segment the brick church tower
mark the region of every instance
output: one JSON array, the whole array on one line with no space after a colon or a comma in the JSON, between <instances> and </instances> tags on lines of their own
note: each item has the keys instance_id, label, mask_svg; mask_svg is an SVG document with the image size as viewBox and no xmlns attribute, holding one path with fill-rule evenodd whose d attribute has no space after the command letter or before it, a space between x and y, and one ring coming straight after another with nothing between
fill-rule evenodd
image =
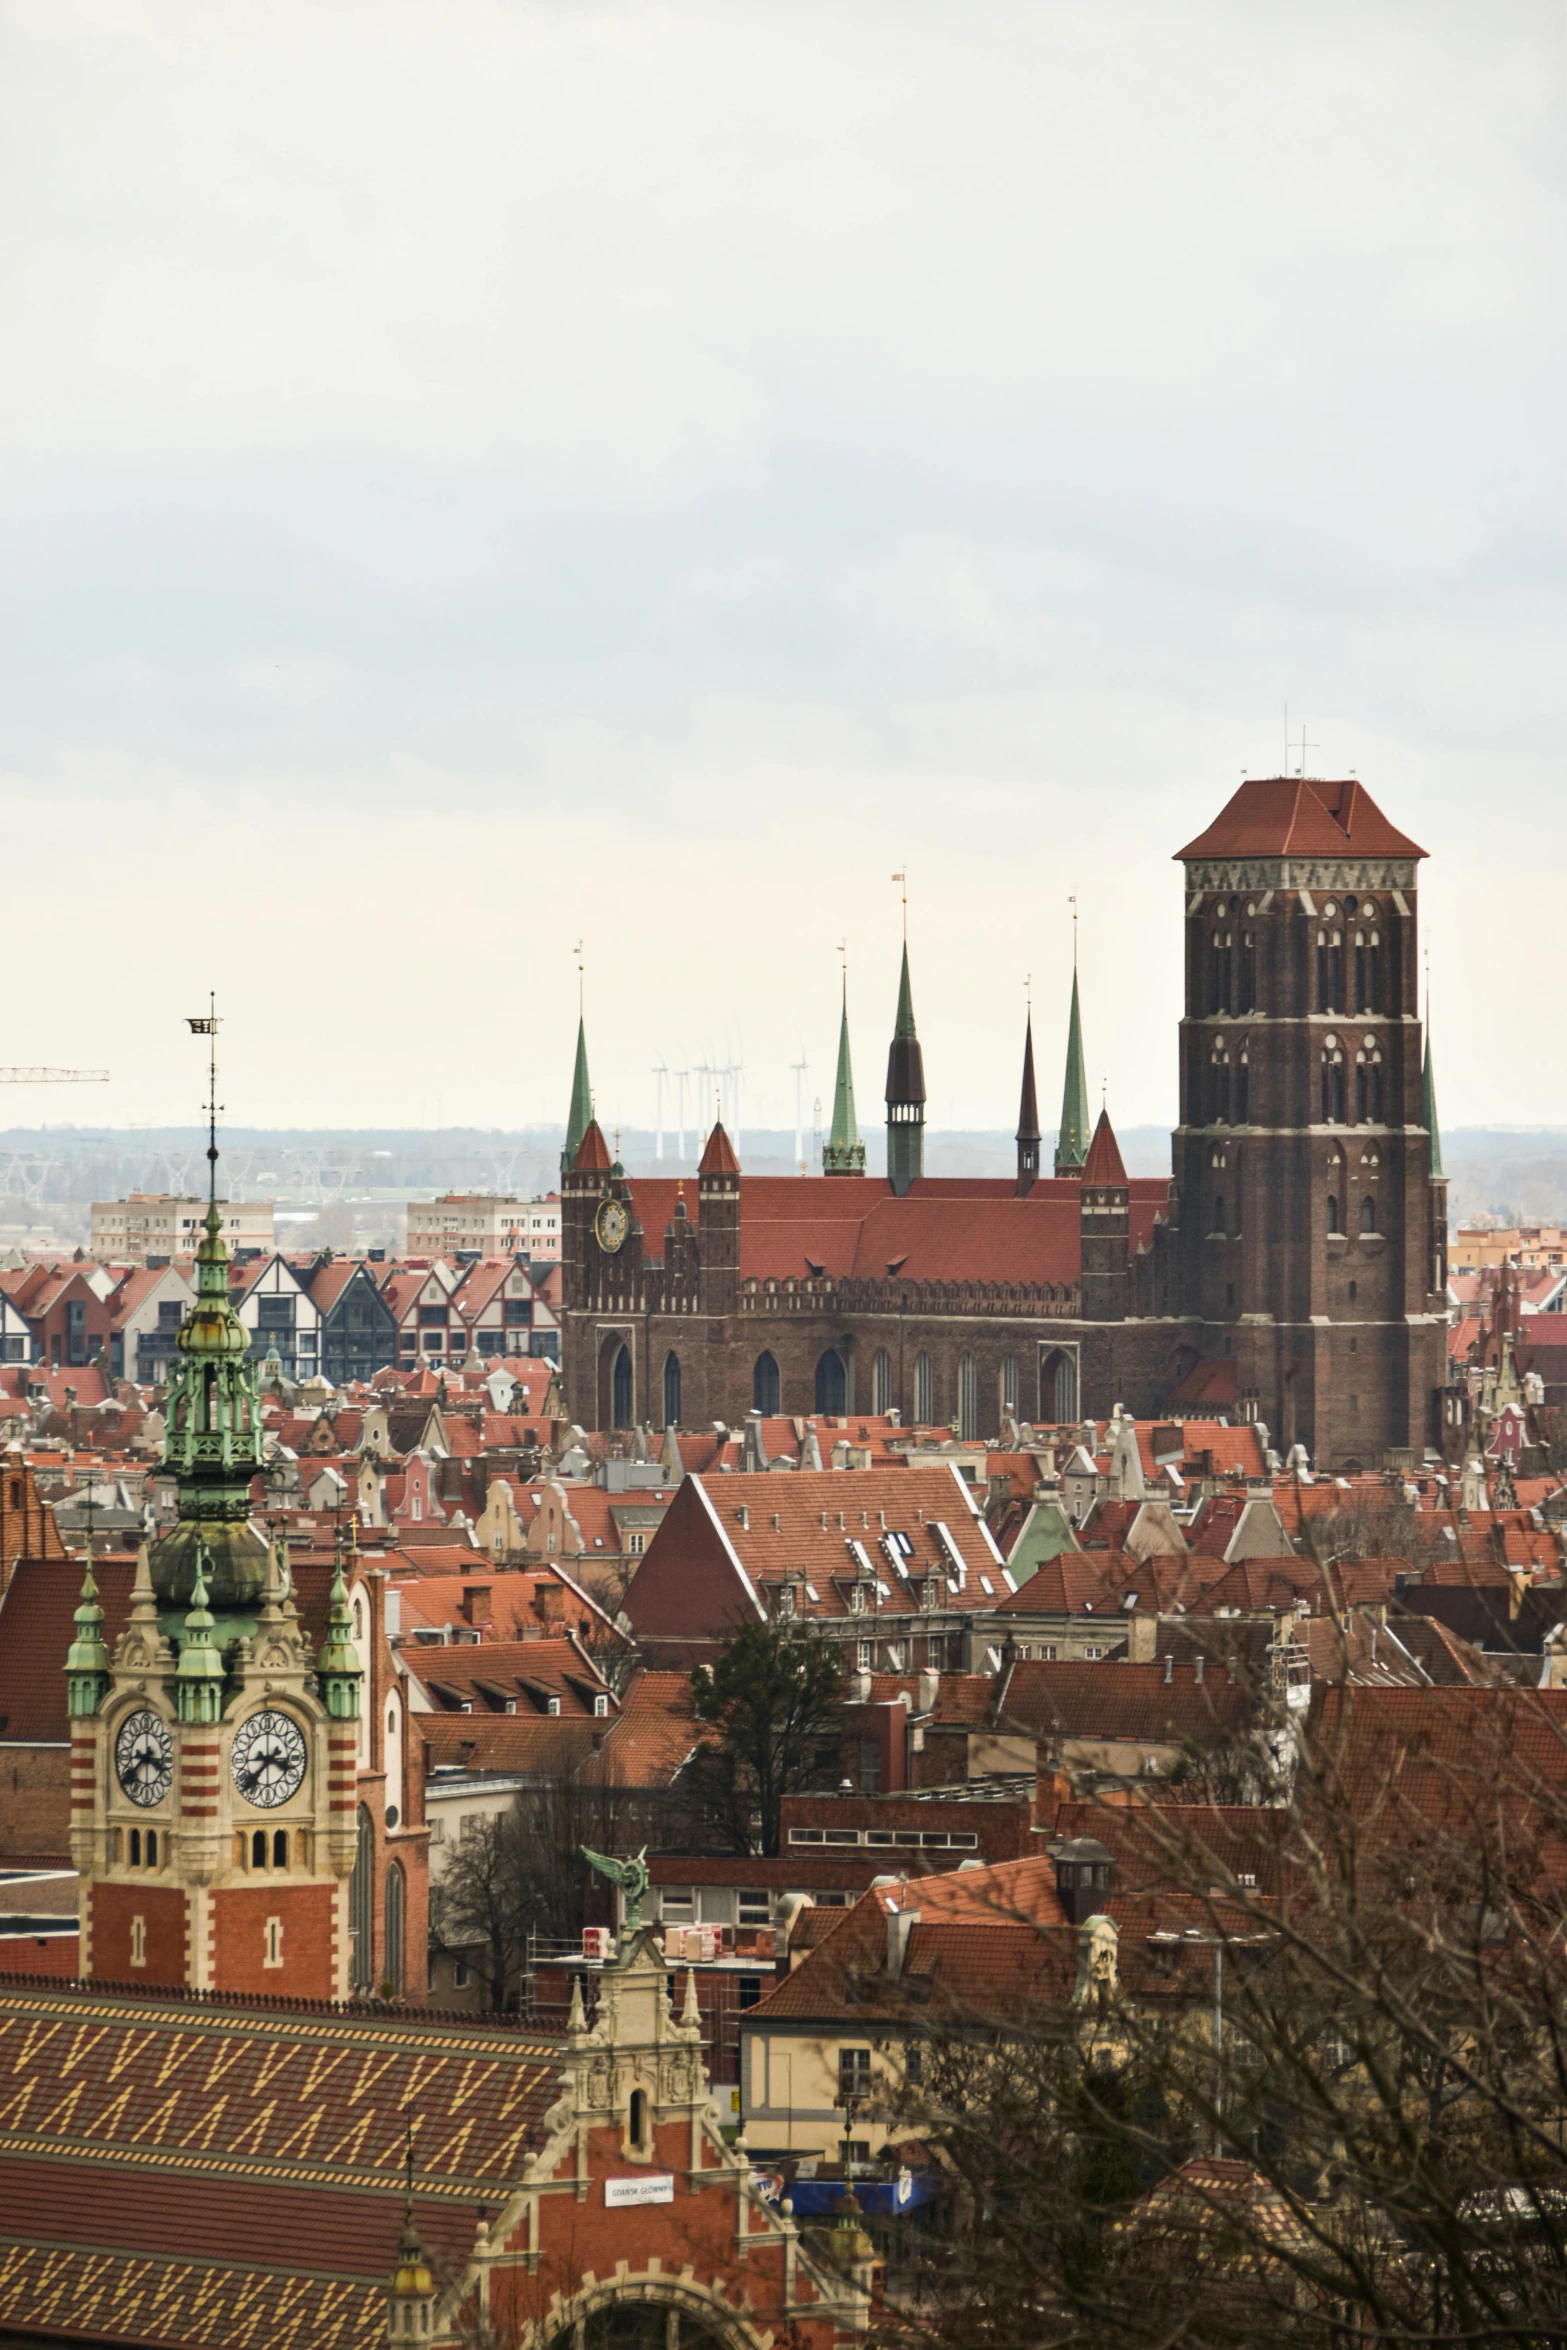
<instances>
[{"instance_id":1,"label":"brick church tower","mask_svg":"<svg viewBox=\"0 0 1567 2350\"><path fill-rule=\"evenodd\" d=\"M1195 1356L1233 1361L1237 1406L1264 1420L1280 1449L1301 1440L1321 1467L1380 1466L1385 1456L1435 1443L1446 1367L1445 1299L1433 1284L1445 1259L1445 1185L1424 1098L1418 990L1417 869L1424 852L1390 823L1357 781L1248 780L1210 827L1178 854L1185 868L1185 1008L1180 1031L1180 1122L1172 1141L1180 1207L1179 1302Z\"/></svg>"},{"instance_id":2,"label":"brick church tower","mask_svg":"<svg viewBox=\"0 0 1567 2350\"><path fill-rule=\"evenodd\" d=\"M330 1999L346 1997L350 1976L349 1882L357 1847L356 1734L363 1669L353 1642L343 1559L340 1554L319 1649L301 1626L283 1545L269 1543L251 1519L252 1480L262 1467L259 1415L247 1334L228 1297L228 1256L216 1194L216 1137L210 1141L211 1197L197 1260L197 1299L179 1334L180 1361L168 1393L165 1465L179 1480L179 1524L150 1551L143 1545L128 1624L110 1658L90 1558L66 1672L71 1730L72 1856L83 1878L83 1973L101 1980Z\"/></svg>"}]
</instances>

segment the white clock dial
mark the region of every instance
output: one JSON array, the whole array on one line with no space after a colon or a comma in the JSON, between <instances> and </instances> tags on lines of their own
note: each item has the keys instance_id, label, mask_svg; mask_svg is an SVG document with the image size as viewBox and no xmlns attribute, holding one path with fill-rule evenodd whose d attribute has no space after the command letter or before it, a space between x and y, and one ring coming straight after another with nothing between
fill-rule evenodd
<instances>
[{"instance_id":1,"label":"white clock dial","mask_svg":"<svg viewBox=\"0 0 1567 2350\"><path fill-rule=\"evenodd\" d=\"M294 1719L278 1710L266 1710L249 1716L235 1735L231 1761L232 1780L239 1794L249 1803L271 1809L290 1799L302 1783L307 1759L305 1739Z\"/></svg>"},{"instance_id":2,"label":"white clock dial","mask_svg":"<svg viewBox=\"0 0 1567 2350\"><path fill-rule=\"evenodd\" d=\"M611 1198L601 1202L595 1220L595 1232L600 1248L606 1253L617 1253L629 1235L630 1221L626 1208L619 1200Z\"/></svg>"},{"instance_id":3,"label":"white clock dial","mask_svg":"<svg viewBox=\"0 0 1567 2350\"><path fill-rule=\"evenodd\" d=\"M115 1764L118 1781L126 1797L141 1807L157 1805L168 1793L172 1783L173 1746L169 1728L160 1716L144 1708L131 1714L120 1728L115 1745Z\"/></svg>"}]
</instances>

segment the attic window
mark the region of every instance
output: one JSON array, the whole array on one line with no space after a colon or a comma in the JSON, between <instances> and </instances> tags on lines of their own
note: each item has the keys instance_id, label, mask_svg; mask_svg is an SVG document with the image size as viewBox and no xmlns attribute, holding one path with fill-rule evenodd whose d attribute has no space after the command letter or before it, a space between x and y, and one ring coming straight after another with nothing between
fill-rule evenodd
<instances>
[{"instance_id":1,"label":"attic window","mask_svg":"<svg viewBox=\"0 0 1567 2350\"><path fill-rule=\"evenodd\" d=\"M994 1596L994 1587L989 1577L981 1574L979 1580L981 1588L987 1596Z\"/></svg>"},{"instance_id":2,"label":"attic window","mask_svg":"<svg viewBox=\"0 0 1567 2350\"><path fill-rule=\"evenodd\" d=\"M561 1699L557 1696L552 1696L547 1699L546 1706L547 1715L553 1717L559 1716L561 1711Z\"/></svg>"},{"instance_id":3,"label":"attic window","mask_svg":"<svg viewBox=\"0 0 1567 2350\"><path fill-rule=\"evenodd\" d=\"M810 1600L817 1605L820 1601L820 1595L818 1589L807 1581L804 1587Z\"/></svg>"}]
</instances>

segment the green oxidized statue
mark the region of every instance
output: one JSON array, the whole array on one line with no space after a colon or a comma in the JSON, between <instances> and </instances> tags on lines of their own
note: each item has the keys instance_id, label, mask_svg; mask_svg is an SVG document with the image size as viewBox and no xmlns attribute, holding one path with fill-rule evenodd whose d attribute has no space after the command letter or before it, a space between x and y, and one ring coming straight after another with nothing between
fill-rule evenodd
<instances>
[{"instance_id":1,"label":"green oxidized statue","mask_svg":"<svg viewBox=\"0 0 1567 2350\"><path fill-rule=\"evenodd\" d=\"M650 1884L650 1874L646 1864L645 1845L640 1853L627 1859L599 1854L585 1847L580 1849L592 1868L620 1888L624 1903L623 1930L628 1935L636 1934L641 1924L641 1905Z\"/></svg>"}]
</instances>

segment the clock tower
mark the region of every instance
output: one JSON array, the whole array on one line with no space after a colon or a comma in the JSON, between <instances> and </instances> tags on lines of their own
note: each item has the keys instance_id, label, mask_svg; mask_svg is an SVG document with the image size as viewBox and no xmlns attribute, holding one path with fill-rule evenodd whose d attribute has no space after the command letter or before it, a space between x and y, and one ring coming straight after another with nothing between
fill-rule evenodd
<instances>
[{"instance_id":1,"label":"clock tower","mask_svg":"<svg viewBox=\"0 0 1567 2350\"><path fill-rule=\"evenodd\" d=\"M179 1523L139 1559L129 1622L111 1658L89 1558L67 1671L72 1737L72 1854L83 1880L82 1972L97 1980L338 2000L349 1994L351 1956L348 1887L356 1852L356 1734L362 1669L352 1641L344 1556L339 1554L319 1646L300 1621L284 1542L270 1542L251 1519L251 1481L262 1469L258 1407L246 1333L228 1297L228 1252L216 1199L214 1138L211 1200L197 1257L197 1298L179 1334L180 1359L168 1395L165 1464L179 1479Z\"/></svg>"}]
</instances>

